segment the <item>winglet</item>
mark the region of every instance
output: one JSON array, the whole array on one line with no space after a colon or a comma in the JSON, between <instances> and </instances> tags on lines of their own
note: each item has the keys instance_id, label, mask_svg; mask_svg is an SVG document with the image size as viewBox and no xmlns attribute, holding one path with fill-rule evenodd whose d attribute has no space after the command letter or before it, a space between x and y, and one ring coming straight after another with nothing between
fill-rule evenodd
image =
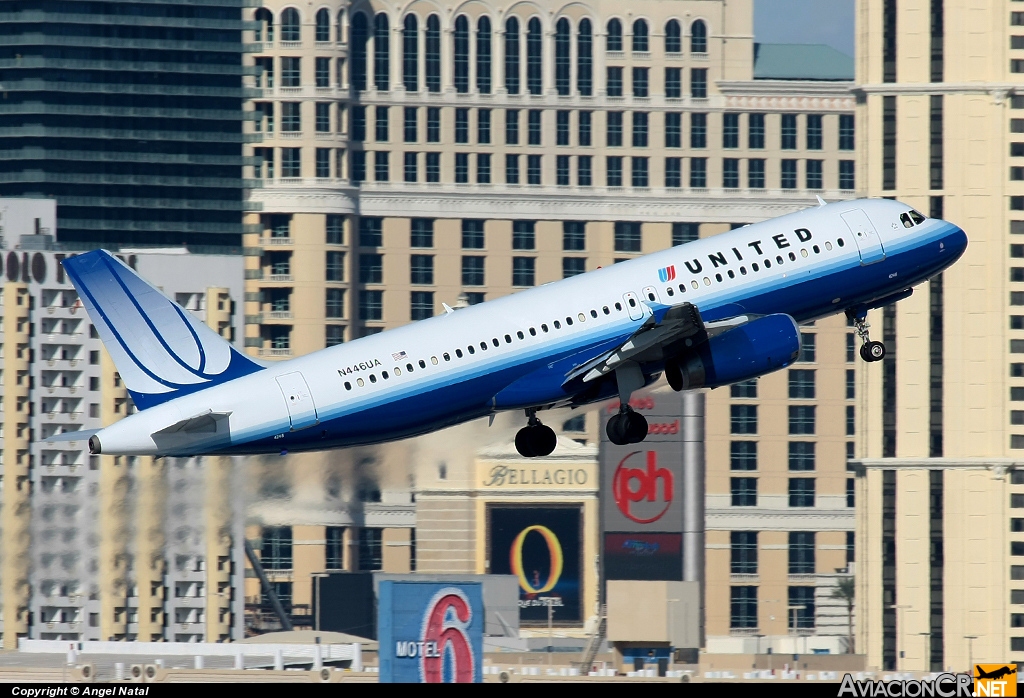
<instances>
[{"instance_id":1,"label":"winglet","mask_svg":"<svg viewBox=\"0 0 1024 698\"><path fill-rule=\"evenodd\" d=\"M827 205L825 201L820 195L816 195L816 198L819 204L819 206L825 206Z\"/></svg>"},{"instance_id":2,"label":"winglet","mask_svg":"<svg viewBox=\"0 0 1024 698\"><path fill-rule=\"evenodd\" d=\"M451 314L455 312L454 309L449 306L445 303L441 303L444 309L446 314Z\"/></svg>"}]
</instances>

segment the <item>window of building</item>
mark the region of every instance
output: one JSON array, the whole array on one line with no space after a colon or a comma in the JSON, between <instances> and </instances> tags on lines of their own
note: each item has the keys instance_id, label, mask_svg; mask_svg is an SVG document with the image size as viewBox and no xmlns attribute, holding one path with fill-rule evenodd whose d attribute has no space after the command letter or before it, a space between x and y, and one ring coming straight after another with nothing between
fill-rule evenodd
<instances>
[{"instance_id":1,"label":"window of building","mask_svg":"<svg viewBox=\"0 0 1024 698\"><path fill-rule=\"evenodd\" d=\"M326 562L325 567L329 570L339 570L344 569L344 534L345 528L336 526L328 526L325 531L326 535L326 541L325 554Z\"/></svg>"},{"instance_id":2,"label":"window of building","mask_svg":"<svg viewBox=\"0 0 1024 698\"><path fill-rule=\"evenodd\" d=\"M815 478L789 478L789 507L813 507L815 504Z\"/></svg>"},{"instance_id":3,"label":"window of building","mask_svg":"<svg viewBox=\"0 0 1024 698\"><path fill-rule=\"evenodd\" d=\"M665 186L668 188L678 188L682 186L682 158L676 157L669 157L665 159Z\"/></svg>"},{"instance_id":4,"label":"window of building","mask_svg":"<svg viewBox=\"0 0 1024 698\"><path fill-rule=\"evenodd\" d=\"M815 574L815 532L793 531L788 534L788 574Z\"/></svg>"},{"instance_id":5,"label":"window of building","mask_svg":"<svg viewBox=\"0 0 1024 698\"><path fill-rule=\"evenodd\" d=\"M406 152L404 155L404 182L415 183L418 179L418 162L417 153L413 152Z\"/></svg>"},{"instance_id":6,"label":"window of building","mask_svg":"<svg viewBox=\"0 0 1024 698\"><path fill-rule=\"evenodd\" d=\"M377 91L388 91L390 86L389 79L390 79L389 58L390 54L389 47L390 32L387 14L380 12L374 18L374 81Z\"/></svg>"},{"instance_id":7,"label":"window of building","mask_svg":"<svg viewBox=\"0 0 1024 698\"><path fill-rule=\"evenodd\" d=\"M815 432L815 426L816 406L810 405L791 405L788 407L789 417L789 433L796 435L804 434L812 436Z\"/></svg>"},{"instance_id":8,"label":"window of building","mask_svg":"<svg viewBox=\"0 0 1024 698\"><path fill-rule=\"evenodd\" d=\"M730 441L730 470L747 471L757 470L757 441Z\"/></svg>"},{"instance_id":9,"label":"window of building","mask_svg":"<svg viewBox=\"0 0 1024 698\"><path fill-rule=\"evenodd\" d=\"M315 176L318 178L330 178L330 165L331 149L327 148L315 148Z\"/></svg>"},{"instance_id":10,"label":"window of building","mask_svg":"<svg viewBox=\"0 0 1024 698\"><path fill-rule=\"evenodd\" d=\"M750 159L748 162L748 187L752 189L761 189L765 188L765 159Z\"/></svg>"},{"instance_id":11,"label":"window of building","mask_svg":"<svg viewBox=\"0 0 1024 698\"><path fill-rule=\"evenodd\" d=\"M797 114L783 114L781 117L781 149L786 150L795 150L797 146Z\"/></svg>"},{"instance_id":12,"label":"window of building","mask_svg":"<svg viewBox=\"0 0 1024 698\"><path fill-rule=\"evenodd\" d=\"M455 142L462 144L469 143L469 109L465 108L457 108L455 111Z\"/></svg>"},{"instance_id":13,"label":"window of building","mask_svg":"<svg viewBox=\"0 0 1024 698\"><path fill-rule=\"evenodd\" d=\"M806 146L808 150L822 150L822 125L823 119L821 114L809 114L807 117Z\"/></svg>"},{"instance_id":14,"label":"window of building","mask_svg":"<svg viewBox=\"0 0 1024 698\"><path fill-rule=\"evenodd\" d=\"M281 102L281 123L282 131L289 132L297 132L301 131L301 103L297 102Z\"/></svg>"},{"instance_id":15,"label":"window of building","mask_svg":"<svg viewBox=\"0 0 1024 698\"><path fill-rule=\"evenodd\" d=\"M411 237L410 246L414 248L429 248L433 247L434 223L434 219L414 218L411 222Z\"/></svg>"},{"instance_id":16,"label":"window of building","mask_svg":"<svg viewBox=\"0 0 1024 698\"><path fill-rule=\"evenodd\" d=\"M577 174L577 182L578 186L591 186L592 182L592 156L581 156L577 156L578 169Z\"/></svg>"},{"instance_id":17,"label":"window of building","mask_svg":"<svg viewBox=\"0 0 1024 698\"><path fill-rule=\"evenodd\" d=\"M570 169L570 156L566 155L558 155L556 158L556 184L560 186L566 186L570 185L571 174Z\"/></svg>"},{"instance_id":18,"label":"window of building","mask_svg":"<svg viewBox=\"0 0 1024 698\"><path fill-rule=\"evenodd\" d=\"M691 97L695 99L703 99L707 97L707 69L703 69L691 68L691 85L690 87Z\"/></svg>"},{"instance_id":19,"label":"window of building","mask_svg":"<svg viewBox=\"0 0 1024 698\"><path fill-rule=\"evenodd\" d=\"M558 110L556 113L556 144L560 146L565 146L570 145L570 118L571 112L567 110Z\"/></svg>"},{"instance_id":20,"label":"window of building","mask_svg":"<svg viewBox=\"0 0 1024 698\"><path fill-rule=\"evenodd\" d=\"M723 148L738 148L739 142L739 113L723 113Z\"/></svg>"},{"instance_id":21,"label":"window of building","mask_svg":"<svg viewBox=\"0 0 1024 698\"><path fill-rule=\"evenodd\" d=\"M815 625L815 588L808 586L791 586L788 590L789 611L788 628L793 629L813 629Z\"/></svg>"},{"instance_id":22,"label":"window of building","mask_svg":"<svg viewBox=\"0 0 1024 698\"><path fill-rule=\"evenodd\" d=\"M806 161L806 188L812 190L819 190L823 188L823 178L822 174L823 160L810 159Z\"/></svg>"},{"instance_id":23,"label":"window of building","mask_svg":"<svg viewBox=\"0 0 1024 698\"><path fill-rule=\"evenodd\" d=\"M591 96L593 87L593 60L592 49L593 45L592 26L590 20L582 19L579 23L577 45L577 90L581 96Z\"/></svg>"},{"instance_id":24,"label":"window of building","mask_svg":"<svg viewBox=\"0 0 1024 698\"><path fill-rule=\"evenodd\" d=\"M562 96L570 95L571 81L571 34L569 20L562 18L557 21L555 31L555 85L557 93Z\"/></svg>"},{"instance_id":25,"label":"window of building","mask_svg":"<svg viewBox=\"0 0 1024 698\"><path fill-rule=\"evenodd\" d=\"M632 70L632 75L633 97L649 97L649 68L634 67Z\"/></svg>"},{"instance_id":26,"label":"window of building","mask_svg":"<svg viewBox=\"0 0 1024 698\"><path fill-rule=\"evenodd\" d=\"M757 379L751 379L735 383L730 386L730 397L735 398L756 398L758 384Z\"/></svg>"},{"instance_id":27,"label":"window of building","mask_svg":"<svg viewBox=\"0 0 1024 698\"><path fill-rule=\"evenodd\" d=\"M519 156L514 154L506 154L505 158L506 164L505 172L507 184L518 184L520 180L519 171Z\"/></svg>"},{"instance_id":28,"label":"window of building","mask_svg":"<svg viewBox=\"0 0 1024 698\"><path fill-rule=\"evenodd\" d=\"M642 247L642 224L639 222L627 222L619 221L614 224L614 248L616 252L626 252L637 253L641 251Z\"/></svg>"},{"instance_id":29,"label":"window of building","mask_svg":"<svg viewBox=\"0 0 1024 698\"><path fill-rule=\"evenodd\" d=\"M583 146L591 146L592 124L592 112L588 111L582 111L578 113L578 145Z\"/></svg>"},{"instance_id":30,"label":"window of building","mask_svg":"<svg viewBox=\"0 0 1024 698\"><path fill-rule=\"evenodd\" d=\"M476 155L477 167L477 174L476 181L480 184L489 184L491 181L491 155L486 153L480 153Z\"/></svg>"},{"instance_id":31,"label":"window of building","mask_svg":"<svg viewBox=\"0 0 1024 698\"><path fill-rule=\"evenodd\" d=\"M606 184L610 187L622 187L622 166L623 158L619 156L608 156L606 159Z\"/></svg>"},{"instance_id":32,"label":"window of building","mask_svg":"<svg viewBox=\"0 0 1024 698\"><path fill-rule=\"evenodd\" d=\"M622 73L623 69L620 67L608 67L606 70L606 92L608 97L621 97L623 94L623 77Z\"/></svg>"},{"instance_id":33,"label":"window of building","mask_svg":"<svg viewBox=\"0 0 1024 698\"><path fill-rule=\"evenodd\" d=\"M847 191L851 191L856 188L855 177L855 160L839 160L839 176L838 185L841 190Z\"/></svg>"},{"instance_id":34,"label":"window of building","mask_svg":"<svg viewBox=\"0 0 1024 698\"><path fill-rule=\"evenodd\" d=\"M297 178L301 177L301 165L300 148L282 148L281 169L282 177L287 178Z\"/></svg>"},{"instance_id":35,"label":"window of building","mask_svg":"<svg viewBox=\"0 0 1024 698\"><path fill-rule=\"evenodd\" d=\"M369 283L376 284L382 283L383 256L379 254L370 254L362 253L359 258L359 282L365 284Z\"/></svg>"},{"instance_id":36,"label":"window of building","mask_svg":"<svg viewBox=\"0 0 1024 698\"><path fill-rule=\"evenodd\" d=\"M410 256L410 283L428 285L433 284L434 272L434 259L432 255L423 255L415 254Z\"/></svg>"},{"instance_id":37,"label":"window of building","mask_svg":"<svg viewBox=\"0 0 1024 698\"><path fill-rule=\"evenodd\" d=\"M527 155L527 183L531 185L540 185L542 182L542 155Z\"/></svg>"},{"instance_id":38,"label":"window of building","mask_svg":"<svg viewBox=\"0 0 1024 698\"><path fill-rule=\"evenodd\" d=\"M359 292L359 320L382 320L383 298L383 292L363 290Z\"/></svg>"},{"instance_id":39,"label":"window of building","mask_svg":"<svg viewBox=\"0 0 1024 698\"><path fill-rule=\"evenodd\" d=\"M529 287L535 285L535 258L531 257L513 257L512 280L512 285L516 287Z\"/></svg>"},{"instance_id":40,"label":"window of building","mask_svg":"<svg viewBox=\"0 0 1024 698\"><path fill-rule=\"evenodd\" d=\"M647 147L648 143L648 133L649 115L645 112L632 112L632 143L633 147Z\"/></svg>"},{"instance_id":41,"label":"window of building","mask_svg":"<svg viewBox=\"0 0 1024 698\"><path fill-rule=\"evenodd\" d=\"M326 290L326 318L345 318L344 303L345 290L330 288Z\"/></svg>"},{"instance_id":42,"label":"window of building","mask_svg":"<svg viewBox=\"0 0 1024 698\"><path fill-rule=\"evenodd\" d=\"M469 153L455 153L455 183L468 183L469 179Z\"/></svg>"},{"instance_id":43,"label":"window of building","mask_svg":"<svg viewBox=\"0 0 1024 698\"><path fill-rule=\"evenodd\" d=\"M477 112L477 142L480 144L489 144L491 141L491 109L479 109Z\"/></svg>"},{"instance_id":44,"label":"window of building","mask_svg":"<svg viewBox=\"0 0 1024 698\"><path fill-rule=\"evenodd\" d=\"M567 278L585 273L586 259L578 257L565 257L563 260L563 278Z\"/></svg>"},{"instance_id":45,"label":"window of building","mask_svg":"<svg viewBox=\"0 0 1024 698\"><path fill-rule=\"evenodd\" d=\"M690 158L690 187L699 189L707 186L707 180L706 176L707 172L707 158Z\"/></svg>"},{"instance_id":46,"label":"window of building","mask_svg":"<svg viewBox=\"0 0 1024 698\"><path fill-rule=\"evenodd\" d=\"M535 250L535 221L519 221L513 221L513 225L512 248L518 250Z\"/></svg>"},{"instance_id":47,"label":"window of building","mask_svg":"<svg viewBox=\"0 0 1024 698\"><path fill-rule=\"evenodd\" d=\"M382 182L389 181L389 153L385 151L378 151L374 153L375 159L375 181Z\"/></svg>"},{"instance_id":48,"label":"window of building","mask_svg":"<svg viewBox=\"0 0 1024 698\"><path fill-rule=\"evenodd\" d=\"M586 249L586 235L585 237L586 223L579 221L563 221L563 250L568 251L581 251Z\"/></svg>"},{"instance_id":49,"label":"window of building","mask_svg":"<svg viewBox=\"0 0 1024 698\"><path fill-rule=\"evenodd\" d=\"M730 405L730 431L734 434L756 434L758 424L757 405L743 405Z\"/></svg>"},{"instance_id":50,"label":"window of building","mask_svg":"<svg viewBox=\"0 0 1024 698\"><path fill-rule=\"evenodd\" d=\"M418 92L418 66L419 58L418 35L418 20L415 14L409 13L405 18L403 24L403 37L402 41L403 51L402 65L403 73L403 85L407 92Z\"/></svg>"},{"instance_id":51,"label":"window of building","mask_svg":"<svg viewBox=\"0 0 1024 698\"><path fill-rule=\"evenodd\" d=\"M329 347L344 343L344 333L345 327L341 325L326 325L325 330L325 346Z\"/></svg>"},{"instance_id":52,"label":"window of building","mask_svg":"<svg viewBox=\"0 0 1024 698\"><path fill-rule=\"evenodd\" d=\"M623 50L622 39L622 29L621 22L617 19L612 18L608 23L606 38L606 50L610 52L617 52Z\"/></svg>"},{"instance_id":53,"label":"window of building","mask_svg":"<svg viewBox=\"0 0 1024 698\"><path fill-rule=\"evenodd\" d=\"M699 239L699 232L700 224L688 222L674 222L672 225L672 245L676 246Z\"/></svg>"},{"instance_id":54,"label":"window of building","mask_svg":"<svg viewBox=\"0 0 1024 698\"><path fill-rule=\"evenodd\" d=\"M433 152L425 154L426 159L425 166L426 182L440 182L440 153Z\"/></svg>"},{"instance_id":55,"label":"window of building","mask_svg":"<svg viewBox=\"0 0 1024 698\"><path fill-rule=\"evenodd\" d=\"M329 87L330 77L330 58L322 57L317 57L315 63L315 86L324 88Z\"/></svg>"},{"instance_id":56,"label":"window of building","mask_svg":"<svg viewBox=\"0 0 1024 698\"><path fill-rule=\"evenodd\" d=\"M484 220L480 219L462 219L461 225L462 249L484 249L485 243Z\"/></svg>"},{"instance_id":57,"label":"window of building","mask_svg":"<svg viewBox=\"0 0 1024 698\"><path fill-rule=\"evenodd\" d=\"M260 561L264 569L271 570L293 570L293 535L291 526L268 526L262 528L262 541Z\"/></svg>"},{"instance_id":58,"label":"window of building","mask_svg":"<svg viewBox=\"0 0 1024 698\"><path fill-rule=\"evenodd\" d=\"M800 332L800 354L797 361L804 362L816 362L816 334L808 332Z\"/></svg>"},{"instance_id":59,"label":"window of building","mask_svg":"<svg viewBox=\"0 0 1024 698\"><path fill-rule=\"evenodd\" d=\"M520 94L520 47L519 24L517 18L513 17L506 20L505 31L505 83L506 91L510 94Z\"/></svg>"},{"instance_id":60,"label":"window of building","mask_svg":"<svg viewBox=\"0 0 1024 698\"><path fill-rule=\"evenodd\" d=\"M359 555L359 571L377 571L382 569L382 533L383 529L377 528L361 528L359 531L359 541L358 545Z\"/></svg>"},{"instance_id":61,"label":"window of building","mask_svg":"<svg viewBox=\"0 0 1024 698\"><path fill-rule=\"evenodd\" d=\"M607 146L613 147L622 145L623 112L607 112Z\"/></svg>"},{"instance_id":62,"label":"window of building","mask_svg":"<svg viewBox=\"0 0 1024 698\"><path fill-rule=\"evenodd\" d=\"M757 478L751 477L732 477L730 480L731 506L757 506Z\"/></svg>"},{"instance_id":63,"label":"window of building","mask_svg":"<svg viewBox=\"0 0 1024 698\"><path fill-rule=\"evenodd\" d=\"M682 114L678 112L669 112L665 114L665 146L671 148L679 148L682 144Z\"/></svg>"},{"instance_id":64,"label":"window of building","mask_svg":"<svg viewBox=\"0 0 1024 698\"><path fill-rule=\"evenodd\" d=\"M528 21L526 42L527 56L527 87L530 94L537 95L542 94L542 56L543 32L539 18L533 17Z\"/></svg>"},{"instance_id":65,"label":"window of building","mask_svg":"<svg viewBox=\"0 0 1024 698\"><path fill-rule=\"evenodd\" d=\"M301 83L300 57L281 57L281 83L283 87L299 87Z\"/></svg>"},{"instance_id":66,"label":"window of building","mask_svg":"<svg viewBox=\"0 0 1024 698\"><path fill-rule=\"evenodd\" d=\"M758 531L730 531L730 574L758 574Z\"/></svg>"},{"instance_id":67,"label":"window of building","mask_svg":"<svg viewBox=\"0 0 1024 698\"><path fill-rule=\"evenodd\" d=\"M854 150L855 146L855 116L852 114L841 114L839 117L839 150L850 151Z\"/></svg>"},{"instance_id":68,"label":"window of building","mask_svg":"<svg viewBox=\"0 0 1024 698\"><path fill-rule=\"evenodd\" d=\"M781 188L786 189L795 189L797 186L797 160L789 159L785 159L781 161Z\"/></svg>"},{"instance_id":69,"label":"window of building","mask_svg":"<svg viewBox=\"0 0 1024 698\"><path fill-rule=\"evenodd\" d=\"M815 456L815 442L803 441L793 441L788 443L788 465L790 471L814 471L816 467Z\"/></svg>"},{"instance_id":70,"label":"window of building","mask_svg":"<svg viewBox=\"0 0 1024 698\"><path fill-rule=\"evenodd\" d=\"M519 143L519 110L505 110L505 142L509 145L515 145Z\"/></svg>"},{"instance_id":71,"label":"window of building","mask_svg":"<svg viewBox=\"0 0 1024 698\"><path fill-rule=\"evenodd\" d=\"M339 282L344 281L344 267L345 253L338 251L328 251L326 254L326 280Z\"/></svg>"},{"instance_id":72,"label":"window of building","mask_svg":"<svg viewBox=\"0 0 1024 698\"><path fill-rule=\"evenodd\" d=\"M748 147L752 149L763 149L765 146L765 115L762 113L751 113L748 117Z\"/></svg>"},{"instance_id":73,"label":"window of building","mask_svg":"<svg viewBox=\"0 0 1024 698\"><path fill-rule=\"evenodd\" d=\"M490 18L481 15L477 24L476 49L476 82L478 91L482 94L491 94L492 71L491 67L492 53L491 48L492 36Z\"/></svg>"},{"instance_id":74,"label":"window of building","mask_svg":"<svg viewBox=\"0 0 1024 698\"><path fill-rule=\"evenodd\" d=\"M758 628L757 609L757 586L731 586L730 591L730 628L737 629L754 629Z\"/></svg>"},{"instance_id":75,"label":"window of building","mask_svg":"<svg viewBox=\"0 0 1024 698\"><path fill-rule=\"evenodd\" d=\"M365 247L378 247L382 245L382 218L372 217L363 217L359 219L359 245Z\"/></svg>"},{"instance_id":76,"label":"window of building","mask_svg":"<svg viewBox=\"0 0 1024 698\"><path fill-rule=\"evenodd\" d=\"M690 147L696 149L706 147L707 125L707 115L703 113L691 113L690 118L691 122Z\"/></svg>"},{"instance_id":77,"label":"window of building","mask_svg":"<svg viewBox=\"0 0 1024 698\"><path fill-rule=\"evenodd\" d=\"M847 478L846 483L846 506L849 508L855 508L855 478Z\"/></svg>"},{"instance_id":78,"label":"window of building","mask_svg":"<svg viewBox=\"0 0 1024 698\"><path fill-rule=\"evenodd\" d=\"M631 158L631 186L636 187L647 187L649 184L649 159L646 157L634 157Z\"/></svg>"},{"instance_id":79,"label":"window of building","mask_svg":"<svg viewBox=\"0 0 1024 698\"><path fill-rule=\"evenodd\" d=\"M739 188L739 160L736 158L723 158L723 188Z\"/></svg>"},{"instance_id":80,"label":"window of building","mask_svg":"<svg viewBox=\"0 0 1024 698\"><path fill-rule=\"evenodd\" d=\"M788 373L789 393L789 397L799 399L803 398L812 399L815 397L815 371L812 369L790 369Z\"/></svg>"},{"instance_id":81,"label":"window of building","mask_svg":"<svg viewBox=\"0 0 1024 698\"><path fill-rule=\"evenodd\" d=\"M462 256L462 284L465 286L481 286L485 285L484 257L480 256Z\"/></svg>"},{"instance_id":82,"label":"window of building","mask_svg":"<svg viewBox=\"0 0 1024 698\"><path fill-rule=\"evenodd\" d=\"M455 19L453 35L453 83L458 93L469 93L469 24L466 15L460 15Z\"/></svg>"},{"instance_id":83,"label":"window of building","mask_svg":"<svg viewBox=\"0 0 1024 698\"><path fill-rule=\"evenodd\" d=\"M434 292L415 291L411 293L410 318L413 321L427 319L433 316L434 300Z\"/></svg>"}]
</instances>

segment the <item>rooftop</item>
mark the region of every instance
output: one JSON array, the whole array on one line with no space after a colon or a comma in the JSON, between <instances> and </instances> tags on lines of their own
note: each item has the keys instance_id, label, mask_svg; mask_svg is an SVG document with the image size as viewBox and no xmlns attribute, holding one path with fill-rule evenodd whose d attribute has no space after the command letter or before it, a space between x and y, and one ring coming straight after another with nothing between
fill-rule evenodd
<instances>
[{"instance_id":1,"label":"rooftop","mask_svg":"<svg viewBox=\"0 0 1024 698\"><path fill-rule=\"evenodd\" d=\"M776 44L754 43L754 78L768 80L798 80L853 81L855 76L854 61L852 57L824 44Z\"/></svg>"}]
</instances>

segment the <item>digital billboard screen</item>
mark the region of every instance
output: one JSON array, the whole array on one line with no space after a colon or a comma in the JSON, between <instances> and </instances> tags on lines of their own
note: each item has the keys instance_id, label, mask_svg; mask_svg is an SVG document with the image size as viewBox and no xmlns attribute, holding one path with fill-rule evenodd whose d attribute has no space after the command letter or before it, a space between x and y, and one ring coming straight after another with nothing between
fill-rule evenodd
<instances>
[{"instance_id":1,"label":"digital billboard screen","mask_svg":"<svg viewBox=\"0 0 1024 698\"><path fill-rule=\"evenodd\" d=\"M657 580L682 581L682 535L678 533L606 533L604 537L604 569L605 579L616 580Z\"/></svg>"},{"instance_id":2,"label":"digital billboard screen","mask_svg":"<svg viewBox=\"0 0 1024 698\"><path fill-rule=\"evenodd\" d=\"M491 506L489 510L489 545L491 574L514 574L519 582L520 622L524 624L542 624L548 621L548 604L552 606L552 622L557 623L575 623L581 620L581 537L582 513L580 507L535 507Z\"/></svg>"}]
</instances>

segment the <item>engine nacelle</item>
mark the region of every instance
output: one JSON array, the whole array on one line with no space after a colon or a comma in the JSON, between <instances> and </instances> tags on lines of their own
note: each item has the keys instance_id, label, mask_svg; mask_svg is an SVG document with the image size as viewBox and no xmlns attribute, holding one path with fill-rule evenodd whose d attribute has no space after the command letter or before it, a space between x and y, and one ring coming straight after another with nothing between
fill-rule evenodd
<instances>
[{"instance_id":1,"label":"engine nacelle","mask_svg":"<svg viewBox=\"0 0 1024 698\"><path fill-rule=\"evenodd\" d=\"M774 314L757 319L715 336L673 361L666 362L666 376L674 389L713 388L754 378L788 366L797 358L800 347L800 336L797 324L788 314Z\"/></svg>"}]
</instances>

